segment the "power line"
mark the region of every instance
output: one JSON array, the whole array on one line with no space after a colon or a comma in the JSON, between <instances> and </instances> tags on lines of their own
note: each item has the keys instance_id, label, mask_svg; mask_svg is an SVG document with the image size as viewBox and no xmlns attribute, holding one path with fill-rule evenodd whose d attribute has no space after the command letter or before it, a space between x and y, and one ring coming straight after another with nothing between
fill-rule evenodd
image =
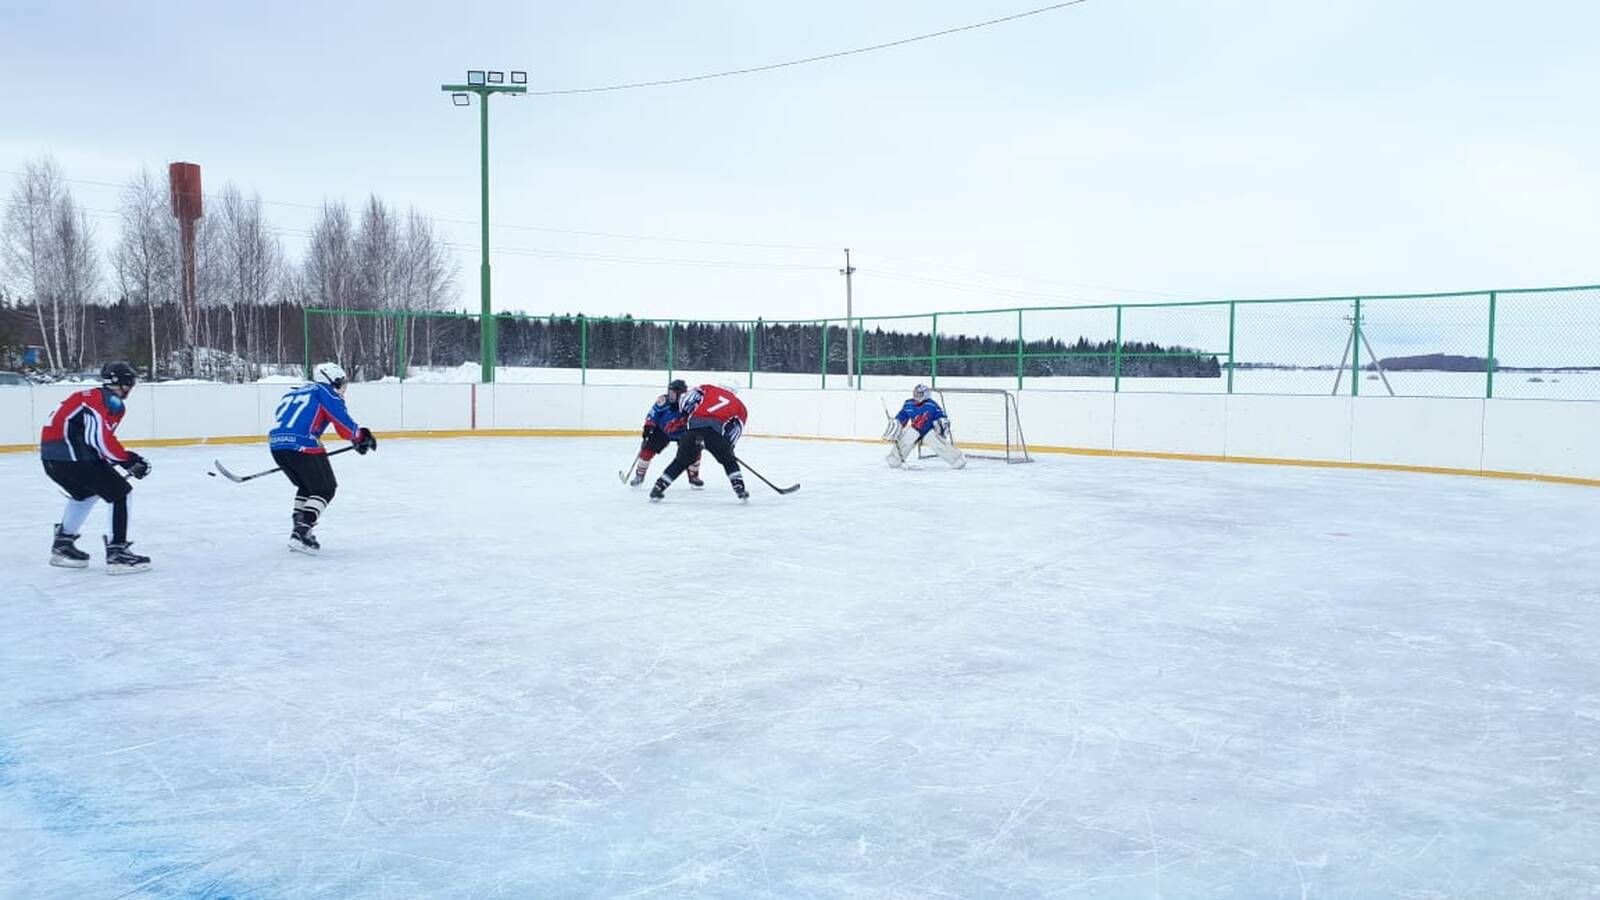
<instances>
[{"instance_id":1,"label":"power line","mask_svg":"<svg viewBox=\"0 0 1600 900\"><path fill-rule=\"evenodd\" d=\"M789 61L693 76L583 88L529 91L527 96L543 96L584 94L676 85L719 78L757 73L872 52L986 27L1082 4L1088 0L1069 0L1063 2L969 25L959 26L870 46L835 52Z\"/></svg>"},{"instance_id":2,"label":"power line","mask_svg":"<svg viewBox=\"0 0 1600 900\"><path fill-rule=\"evenodd\" d=\"M1033 300L1054 301L1093 302L1092 298L1088 298L1056 293L1045 293L978 286L947 281L866 269L861 269L857 274L862 277L922 285L984 295L999 296Z\"/></svg>"},{"instance_id":3,"label":"power line","mask_svg":"<svg viewBox=\"0 0 1600 900\"><path fill-rule=\"evenodd\" d=\"M652 265L673 265L690 267L774 271L819 272L832 270L832 266L785 263L761 263L732 260L632 256L626 255L586 253L537 247L490 245L493 252L519 256L527 256L568 261ZM313 230L274 225L262 222L262 230L279 237L312 238ZM121 221L123 216L119 211L78 206L77 211L97 219ZM466 243L439 238L439 245L453 250L466 251L479 249L477 243ZM14 201L0 199L0 205L15 206Z\"/></svg>"},{"instance_id":4,"label":"power line","mask_svg":"<svg viewBox=\"0 0 1600 900\"><path fill-rule=\"evenodd\" d=\"M830 246L734 241L573 229L505 223L491 223L491 229L530 231L612 239L737 247L755 249L790 250L834 253L837 248ZM317 211L327 205L255 198L263 205L286 207ZM122 189L128 185L89 179L61 176L60 180L70 183ZM422 218L434 224L452 224L478 227L479 221L447 218L421 214ZM207 192L202 195L209 201L216 202L221 196L215 192ZM11 170L0 170L0 174L21 177L24 173Z\"/></svg>"},{"instance_id":5,"label":"power line","mask_svg":"<svg viewBox=\"0 0 1600 900\"><path fill-rule=\"evenodd\" d=\"M1059 280L1033 276L956 266L914 258L874 252L869 250L866 255L877 258L911 263L916 265L990 277L1010 279L1073 288L1083 288L1120 293L1148 295L1154 297L1172 299L1197 299L1192 295L1146 289L1139 289Z\"/></svg>"}]
</instances>

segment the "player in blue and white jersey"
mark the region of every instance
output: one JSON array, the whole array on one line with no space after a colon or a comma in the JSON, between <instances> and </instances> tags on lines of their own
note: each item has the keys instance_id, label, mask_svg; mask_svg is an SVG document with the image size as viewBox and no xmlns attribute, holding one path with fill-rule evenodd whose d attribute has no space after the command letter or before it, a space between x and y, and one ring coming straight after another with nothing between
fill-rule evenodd
<instances>
[{"instance_id":1,"label":"player in blue and white jersey","mask_svg":"<svg viewBox=\"0 0 1600 900\"><path fill-rule=\"evenodd\" d=\"M341 437L351 441L359 455L376 449L377 441L370 430L357 424L343 400L348 377L339 365L329 362L315 366L312 382L285 393L275 412L274 425L269 434L269 446L274 460L297 489L294 502L293 525L289 546L292 551L313 554L320 552L320 544L312 531L336 493L337 481L321 441L321 435L331 425Z\"/></svg>"},{"instance_id":2,"label":"player in blue and white jersey","mask_svg":"<svg viewBox=\"0 0 1600 900\"><path fill-rule=\"evenodd\" d=\"M923 384L917 384L897 415L892 418L885 429L884 438L892 444L886 460L891 467L899 468L913 457L918 444L928 447L953 468L963 468L967 462L965 456L953 443L950 431L950 420L938 403L933 400L930 388Z\"/></svg>"},{"instance_id":3,"label":"player in blue and white jersey","mask_svg":"<svg viewBox=\"0 0 1600 900\"><path fill-rule=\"evenodd\" d=\"M641 485L646 478L651 460L671 443L681 437L687 426L687 414L679 409L680 398L688 391L686 383L679 378L670 382L666 393L659 395L648 411L643 426L641 446L633 468L632 477L625 479L630 487ZM686 473L692 488L699 489L705 485L700 476L700 456L697 452Z\"/></svg>"}]
</instances>

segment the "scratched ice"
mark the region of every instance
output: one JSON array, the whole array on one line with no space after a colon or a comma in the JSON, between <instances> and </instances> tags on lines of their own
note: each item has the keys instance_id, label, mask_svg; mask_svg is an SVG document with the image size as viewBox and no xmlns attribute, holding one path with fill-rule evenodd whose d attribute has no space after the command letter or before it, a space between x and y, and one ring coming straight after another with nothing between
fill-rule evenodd
<instances>
[{"instance_id":1,"label":"scratched ice","mask_svg":"<svg viewBox=\"0 0 1600 900\"><path fill-rule=\"evenodd\" d=\"M343 486L320 532L327 552L316 560L286 552L290 487L276 477L238 486L202 474L214 455L239 471L269 465L260 447L151 449L157 472L136 488L133 537L157 568L125 579L44 565L59 497L29 455L0 456L0 574L0 897L256 898L683 897L1574 897L1600 885L1600 492L1582 487L1420 475L1050 456L1030 465L889 471L880 447L749 439L741 449L768 477L805 486L783 498L758 483L742 508L715 471L701 493L680 482L658 506L616 481L634 446L625 439L385 441L377 455L336 459ZM98 547L99 513L82 544Z\"/></svg>"}]
</instances>

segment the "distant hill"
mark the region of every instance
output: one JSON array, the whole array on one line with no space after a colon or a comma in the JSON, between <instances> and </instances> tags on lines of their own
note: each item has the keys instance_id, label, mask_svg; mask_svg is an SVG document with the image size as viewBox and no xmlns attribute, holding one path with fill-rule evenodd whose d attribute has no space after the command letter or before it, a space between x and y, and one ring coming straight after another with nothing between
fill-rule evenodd
<instances>
[{"instance_id":1,"label":"distant hill","mask_svg":"<svg viewBox=\"0 0 1600 900\"><path fill-rule=\"evenodd\" d=\"M1384 358L1378 362L1385 371L1439 371L1462 372L1487 372L1487 360L1483 357L1442 354L1435 353L1421 355ZM1367 370L1374 370L1378 367L1370 363L1363 367Z\"/></svg>"}]
</instances>

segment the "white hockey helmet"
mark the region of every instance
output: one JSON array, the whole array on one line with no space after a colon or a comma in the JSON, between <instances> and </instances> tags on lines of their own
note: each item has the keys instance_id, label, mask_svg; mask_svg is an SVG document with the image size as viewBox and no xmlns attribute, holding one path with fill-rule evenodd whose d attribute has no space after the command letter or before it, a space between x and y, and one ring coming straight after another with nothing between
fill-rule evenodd
<instances>
[{"instance_id":1,"label":"white hockey helmet","mask_svg":"<svg viewBox=\"0 0 1600 900\"><path fill-rule=\"evenodd\" d=\"M930 396L931 390L928 385L919 383L913 389L912 394L912 398L919 402L926 400Z\"/></svg>"},{"instance_id":2,"label":"white hockey helmet","mask_svg":"<svg viewBox=\"0 0 1600 900\"><path fill-rule=\"evenodd\" d=\"M324 384L336 390L343 389L348 379L345 370L335 362L324 362L314 367L313 374L313 382Z\"/></svg>"}]
</instances>

